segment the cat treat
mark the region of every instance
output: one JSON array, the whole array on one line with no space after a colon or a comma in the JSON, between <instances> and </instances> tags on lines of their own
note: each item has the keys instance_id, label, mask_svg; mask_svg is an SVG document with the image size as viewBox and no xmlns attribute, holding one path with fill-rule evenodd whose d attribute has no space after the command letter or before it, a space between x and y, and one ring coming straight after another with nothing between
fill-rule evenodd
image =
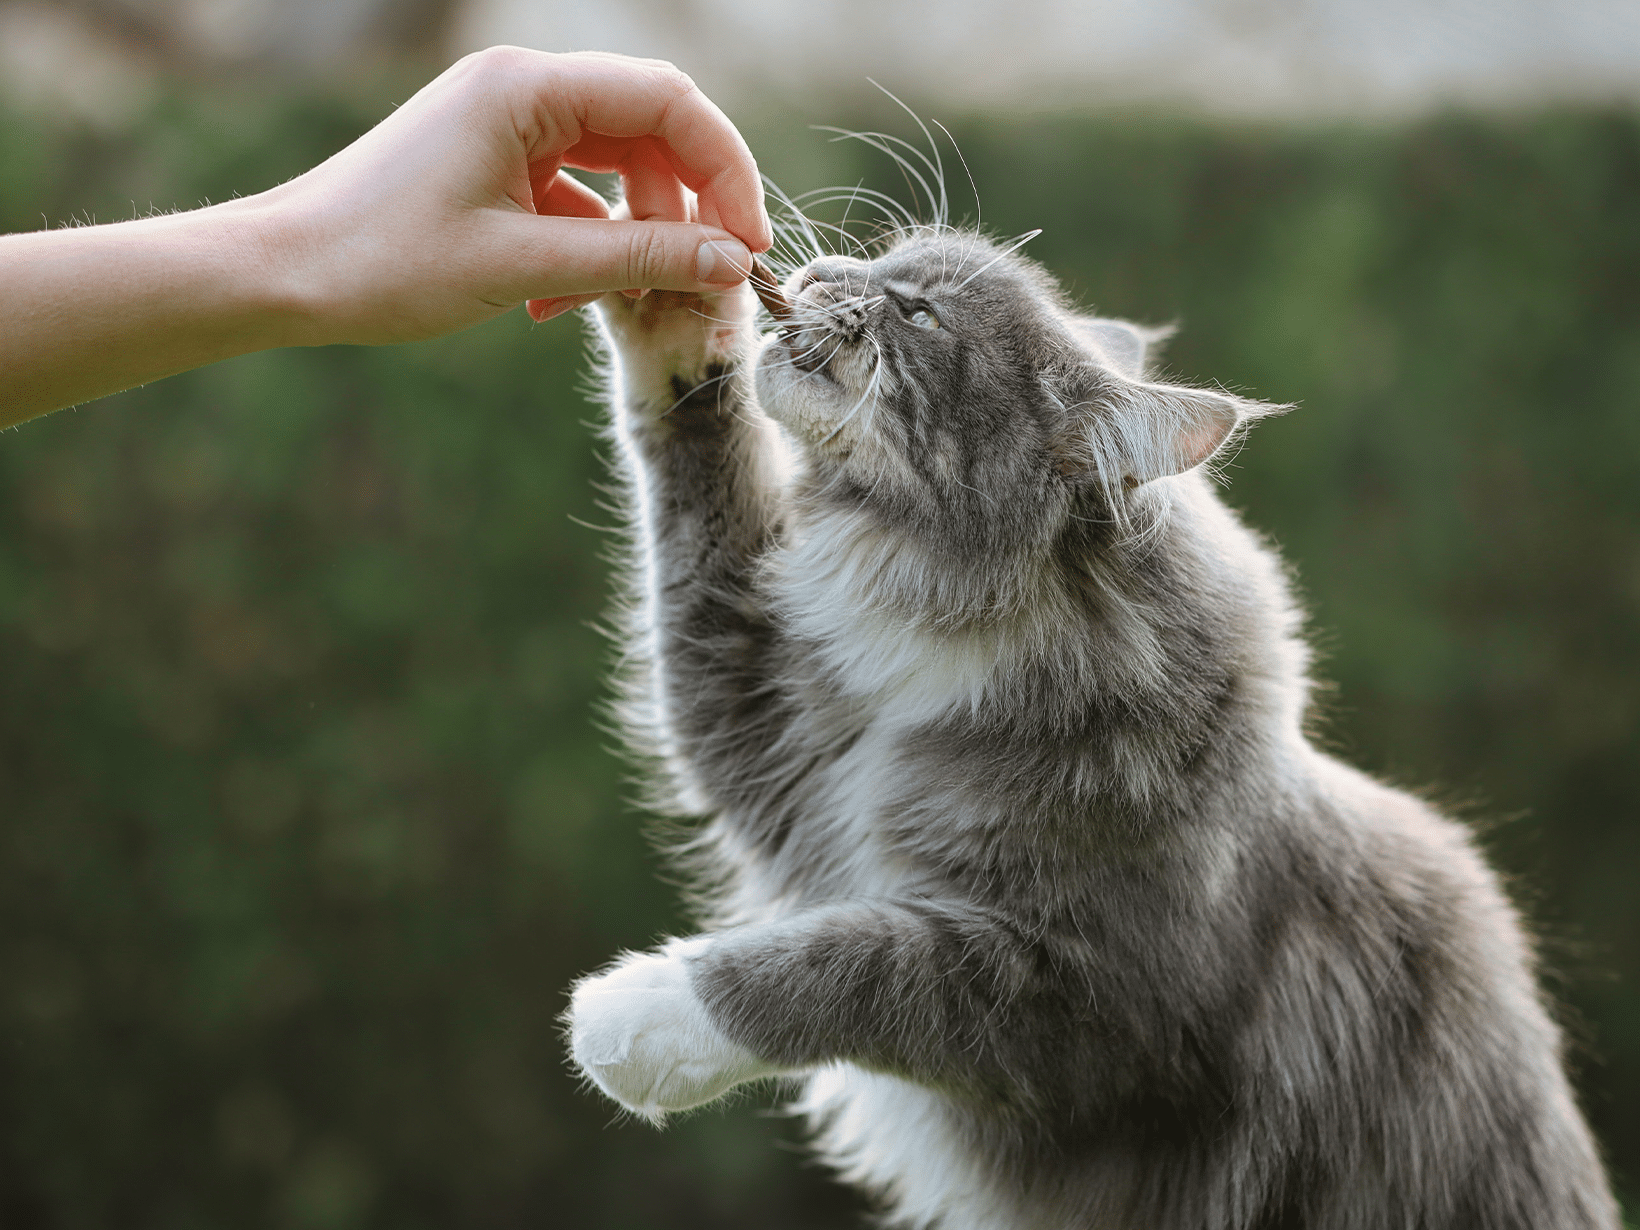
<instances>
[{"instance_id":1,"label":"cat treat","mask_svg":"<svg viewBox=\"0 0 1640 1230\"><path fill-rule=\"evenodd\" d=\"M759 256L753 255L749 280L757 297L778 323L783 323L790 318L790 306L775 276Z\"/></svg>"}]
</instances>

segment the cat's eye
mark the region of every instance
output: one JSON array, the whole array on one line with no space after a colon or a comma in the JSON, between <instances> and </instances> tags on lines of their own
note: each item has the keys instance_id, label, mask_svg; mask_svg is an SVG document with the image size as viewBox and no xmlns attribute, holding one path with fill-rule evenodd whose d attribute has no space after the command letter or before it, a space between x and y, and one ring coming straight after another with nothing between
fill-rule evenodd
<instances>
[{"instance_id":1,"label":"cat's eye","mask_svg":"<svg viewBox=\"0 0 1640 1230\"><path fill-rule=\"evenodd\" d=\"M933 312L925 308L918 308L910 313L906 318L910 323L920 328L931 330L936 330L942 327L940 320Z\"/></svg>"}]
</instances>

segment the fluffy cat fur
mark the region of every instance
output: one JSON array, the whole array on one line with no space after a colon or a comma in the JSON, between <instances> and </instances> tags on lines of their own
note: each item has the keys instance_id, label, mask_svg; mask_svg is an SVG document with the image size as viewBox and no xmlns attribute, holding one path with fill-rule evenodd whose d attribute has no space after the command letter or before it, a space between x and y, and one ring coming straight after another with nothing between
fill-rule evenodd
<instances>
[{"instance_id":1,"label":"fluffy cat fur","mask_svg":"<svg viewBox=\"0 0 1640 1230\"><path fill-rule=\"evenodd\" d=\"M1618 1219L1593 1144L1572 1098L1518 919L1462 827L1320 752L1304 738L1307 652L1281 563L1221 502L1204 471L1268 405L1146 378L1144 329L1077 315L1040 269L974 235L931 228L869 260L819 259L790 279L793 319L759 339L745 288L706 301L662 293L603 301L611 407L634 520L631 736L657 759L669 808L703 818L688 851L706 883L703 934L631 955L576 986L567 1020L580 1069L621 1105L657 1120L763 1076L800 1076L818 1151L842 1176L876 1194L892 1224L945 1230L1614 1229Z\"/></svg>"}]
</instances>

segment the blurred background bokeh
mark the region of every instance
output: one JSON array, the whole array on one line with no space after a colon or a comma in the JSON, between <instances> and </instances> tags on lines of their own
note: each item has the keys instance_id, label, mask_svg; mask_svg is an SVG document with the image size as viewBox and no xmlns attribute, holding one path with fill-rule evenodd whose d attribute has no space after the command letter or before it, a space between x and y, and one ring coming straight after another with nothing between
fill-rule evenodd
<instances>
[{"instance_id":1,"label":"blurred background bokeh","mask_svg":"<svg viewBox=\"0 0 1640 1230\"><path fill-rule=\"evenodd\" d=\"M796 1129L762 1097L655 1132L575 1088L553 1024L572 976L683 923L597 716L609 651L593 627L609 595L582 331L573 318L534 328L519 312L447 340L395 348L273 352L227 363L27 425L0 438L0 1227L10 1230L571 1226L613 1230L857 1225L861 1208L801 1158ZM1044 228L1029 250L1102 312L1181 324L1171 371L1302 408L1257 430L1232 472L1231 500L1285 546L1313 609L1331 743L1354 762L1428 793L1471 818L1535 924L1568 1025L1578 1085L1624 1193L1640 1192L1640 103L1640 12L1630 0L1152 0L949 0L940 7L872 0L61 0L0 4L0 231L116 219L261 190L323 159L462 52L500 41L666 55L693 73L742 125L766 169L789 191L857 182L909 196L890 163L809 124L916 130L866 83L872 76L953 132L995 233ZM975 212L960 170L957 212Z\"/></svg>"}]
</instances>

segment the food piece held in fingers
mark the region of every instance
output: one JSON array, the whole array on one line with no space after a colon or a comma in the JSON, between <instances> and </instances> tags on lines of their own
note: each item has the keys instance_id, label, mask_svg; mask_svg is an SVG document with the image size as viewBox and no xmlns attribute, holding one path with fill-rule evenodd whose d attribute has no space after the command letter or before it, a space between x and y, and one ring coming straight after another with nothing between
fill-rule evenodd
<instances>
[{"instance_id":1,"label":"food piece held in fingers","mask_svg":"<svg viewBox=\"0 0 1640 1230\"><path fill-rule=\"evenodd\" d=\"M791 307L775 276L759 256L753 255L749 280L760 301L776 321L783 324L791 317Z\"/></svg>"}]
</instances>

